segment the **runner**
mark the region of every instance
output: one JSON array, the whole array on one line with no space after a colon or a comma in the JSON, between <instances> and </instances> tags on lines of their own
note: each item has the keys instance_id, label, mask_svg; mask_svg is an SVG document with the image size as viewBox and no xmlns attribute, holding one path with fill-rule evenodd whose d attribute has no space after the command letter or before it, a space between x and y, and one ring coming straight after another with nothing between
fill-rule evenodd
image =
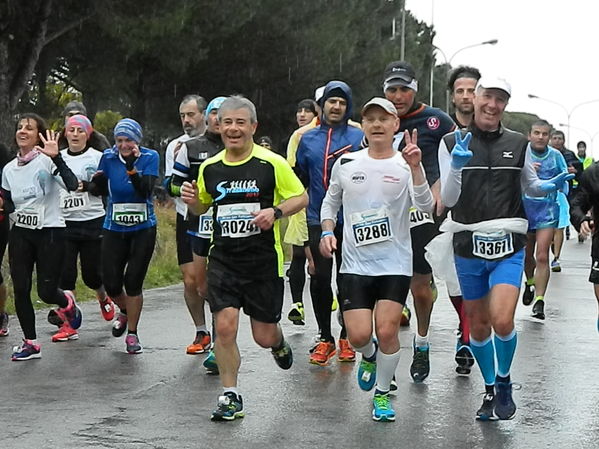
<instances>
[{"instance_id":1,"label":"runner","mask_svg":"<svg viewBox=\"0 0 599 449\"><path fill-rule=\"evenodd\" d=\"M439 167L437 156L439 142L445 134L455 129L455 125L449 116L440 110L416 101L418 83L413 67L405 61L395 61L388 64L383 74L383 89L385 97L395 105L400 121L400 127L393 145L396 150L401 150L403 131L418 130L418 145L422 152L422 163L436 203L433 216L412 210L411 223L412 248L413 252L413 275L410 288L413 296L418 326L413 342L413 359L410 369L410 374L415 383L423 382L428 376L430 372L429 354L430 350L429 335L430 318L436 294L430 265L425 258L425 247L438 231L435 219L444 213L439 194ZM410 310L405 307L403 325L409 325ZM458 344L458 352L462 345Z\"/></svg>"},{"instance_id":2,"label":"runner","mask_svg":"<svg viewBox=\"0 0 599 449\"><path fill-rule=\"evenodd\" d=\"M14 224L10 233L8 246L10 271L13 283L16 313L24 335L23 343L14 349L11 360L20 361L41 358L41 349L37 341L34 310L30 295L31 291L33 266L36 267L38 296L46 303L58 305L57 314L65 322L60 331L70 330L74 332L80 327L82 317L73 295L58 288L64 253L64 234L65 222L59 207L61 189L73 191L78 187L77 178L67 166L58 151L58 133L48 130L43 119L35 114L28 113L20 116L17 123L15 139L18 148L17 157L6 165L2 173L2 209L7 213L11 213Z\"/></svg>"},{"instance_id":3,"label":"runner","mask_svg":"<svg viewBox=\"0 0 599 449\"><path fill-rule=\"evenodd\" d=\"M569 216L569 208L566 198L568 190L568 184L564 183L557 192L540 197L523 196L523 204L529 224L527 238L525 261L526 284L522 299L524 305L529 305L534 301L532 316L541 320L545 320L544 301L550 275L549 258L550 245L562 214ZM539 178L543 180L551 179L561 173L567 173L567 165L560 152L548 146L551 126L546 120L538 120L532 124L528 137L530 156ZM566 208L562 213L561 208Z\"/></svg>"},{"instance_id":4,"label":"runner","mask_svg":"<svg viewBox=\"0 0 599 449\"><path fill-rule=\"evenodd\" d=\"M206 275L206 260L212 234L212 211L208 210L203 216L199 217L188 214L185 220L193 254L193 274L197 276L198 294L201 299L201 311L198 307L188 308L196 326L196 338L199 342L187 348L187 352L192 355L210 350L208 357L202 363L209 373L218 374L218 370L209 335L205 326L204 301L207 292ZM205 133L201 136L189 140L182 145L174 165L170 191L174 195L179 197L182 183L189 180L197 179L201 163L220 152L224 147L220 134L220 128L218 120L218 109L226 97L217 97L208 104L205 113L207 125ZM213 322L213 340L215 338Z\"/></svg>"},{"instance_id":5,"label":"runner","mask_svg":"<svg viewBox=\"0 0 599 449\"><path fill-rule=\"evenodd\" d=\"M120 337L128 330L125 341L127 353L138 354L144 351L138 337L138 325L143 305L143 283L153 253L156 236L156 219L153 206L153 189L158 176L159 155L156 151L140 146L143 134L141 126L134 119L126 118L119 121L114 128L115 146L104 151L96 173L89 184L85 185L83 190L97 196L107 196L107 210L102 239L102 269L104 285L107 293L119 307L120 313L113 323L112 332L113 337Z\"/></svg>"},{"instance_id":6,"label":"runner","mask_svg":"<svg viewBox=\"0 0 599 449\"><path fill-rule=\"evenodd\" d=\"M477 415L479 420L511 419L517 410L513 400L510 370L516 347L517 337L514 325L514 315L522 279L527 222L522 204L522 194L541 196L556 190L569 175L563 173L550 180L540 181L537 177L527 147L527 139L519 133L504 128L501 121L511 93L511 86L502 78L482 77L477 86L474 100L475 118L468 128L445 136L439 147L439 161L441 176L441 192L443 204L451 208L451 217L441 227L441 231L452 232L455 264L467 314L470 322L470 345L485 381L486 393Z\"/></svg>"},{"instance_id":7,"label":"runner","mask_svg":"<svg viewBox=\"0 0 599 449\"><path fill-rule=\"evenodd\" d=\"M210 350L212 343L210 334L206 327L204 309L204 300L201 293L202 285L202 272L200 267L201 261L197 260L194 264L191 237L187 232L190 228L190 224L186 222L187 208L179 196L180 180L174 191L171 185L173 176L173 168L185 142L198 137L204 133L206 125L206 102L203 97L196 95L187 95L182 100L179 107L180 118L184 134L171 142L167 147L165 158L165 179L163 183L167 191L175 196L176 222L177 259L183 277L184 289L184 298L189 312L196 328L195 337L193 341L186 349L187 354L200 354ZM196 225L194 230L197 230L197 219L192 224Z\"/></svg>"},{"instance_id":8,"label":"runner","mask_svg":"<svg viewBox=\"0 0 599 449\"><path fill-rule=\"evenodd\" d=\"M319 248L321 230L320 221L320 209L328 186L332 168L336 160L343 154L359 150L363 134L361 130L347 123L353 112L351 88L343 81L330 81L325 87L321 103L323 111L320 125L306 132L301 138L296 155L297 161L296 167L304 184L308 187L309 197L309 205L307 209L307 218L310 248L314 260L315 272L311 279L310 288L314 311L320 331L320 340L310 355L310 363L325 366L337 351L335 341L331 332L331 310L333 302L333 292L331 287L332 269L332 260L322 257ZM355 362L355 352L347 339L345 327L341 328L338 358L341 362ZM341 265L341 244L336 251L337 287L341 282L338 272ZM340 217L335 230L336 239L342 241L342 220Z\"/></svg>"},{"instance_id":9,"label":"runner","mask_svg":"<svg viewBox=\"0 0 599 449\"><path fill-rule=\"evenodd\" d=\"M101 252L101 235L105 212L102 198L93 197L82 191L84 183L88 183L97 170L102 153L89 146L88 139L92 134L93 128L88 118L82 115L75 115L68 119L65 128L65 133L68 144L68 148L61 151L61 156L78 179L79 187L76 192L60 192L60 204L66 224L65 235L65 255L59 287L66 291L70 291L74 296L77 277L77 259L80 258L82 278L86 286L95 291L100 307L101 314L106 321L110 321L114 318L115 310L113 302L106 294L102 284L101 271L101 263L98 257ZM77 332L68 326L53 336L53 341L65 341L78 338ZM50 310L48 317L49 322L62 327L64 323L54 310Z\"/></svg>"},{"instance_id":10,"label":"runner","mask_svg":"<svg viewBox=\"0 0 599 449\"><path fill-rule=\"evenodd\" d=\"M599 164L594 163L584 171L580 181L579 191L572 204L570 211L573 225L580 234L585 238L590 235L592 238L592 247L591 251L592 265L589 280L593 285L595 296L598 302L598 307L597 330L599 333L599 234L595 222L595 214L599 209Z\"/></svg>"},{"instance_id":11,"label":"runner","mask_svg":"<svg viewBox=\"0 0 599 449\"><path fill-rule=\"evenodd\" d=\"M400 124L394 104L384 98L373 98L362 108L363 128L370 145L367 149L342 156L333 168L331 179L321 210L322 232L320 249L324 257L332 257L338 245L334 232L337 214L342 206L344 219L343 259L340 271L343 275L343 312L350 342L363 355L358 372L358 383L361 389L369 391L376 385L373 401L372 418L376 421L395 421L395 412L389 400L390 385L399 361L400 342L398 336L403 307L409 290L412 267L410 228L410 208L412 204L422 211L431 213L434 203L420 160L422 155L417 145L417 130L411 135L405 130L405 145L400 155L393 147L394 134ZM373 314L375 323L377 342L372 338Z\"/></svg>"},{"instance_id":12,"label":"runner","mask_svg":"<svg viewBox=\"0 0 599 449\"><path fill-rule=\"evenodd\" d=\"M5 337L9 335L9 316L6 310L7 290L1 270L0 273L0 337ZM2 263L8 242L10 227L10 221L8 216L4 210L0 210L0 264ZM8 162L12 159L10 151L4 144L0 143L0 172L2 171ZM0 202L2 199L2 192L0 188Z\"/></svg>"},{"instance_id":13,"label":"runner","mask_svg":"<svg viewBox=\"0 0 599 449\"><path fill-rule=\"evenodd\" d=\"M87 110L84 104L78 101L70 101L65 107L62 113L64 120L65 129L60 133L59 142L59 148L65 148L69 145L66 136L65 131L68 119L75 115L82 115L87 117ZM94 129L92 129L92 133L88 138L88 146L101 152L111 146L107 138L101 133Z\"/></svg>"},{"instance_id":14,"label":"runner","mask_svg":"<svg viewBox=\"0 0 599 449\"><path fill-rule=\"evenodd\" d=\"M577 144L577 154L579 162L582 164L582 168L583 172L593 164L594 160L592 156L587 156L587 147L586 142L580 140ZM579 232L578 237L578 242L583 243L585 239ZM579 182L576 182L576 188L578 189ZM579 190L575 191L578 192ZM573 201L573 199L570 200Z\"/></svg>"},{"instance_id":15,"label":"runner","mask_svg":"<svg viewBox=\"0 0 599 449\"><path fill-rule=\"evenodd\" d=\"M468 66L458 66L451 74L449 78L447 87L454 107L454 111L450 116L459 128L465 128L471 123L474 113L473 100L476 85L481 76L480 72L477 68Z\"/></svg>"},{"instance_id":16,"label":"runner","mask_svg":"<svg viewBox=\"0 0 599 449\"><path fill-rule=\"evenodd\" d=\"M221 380L224 390L211 417L215 421L230 421L244 416L243 401L237 386L237 378L241 360L236 340L241 307L250 318L254 340L262 347L271 349L275 361L283 369L289 369L293 361L291 348L284 337L279 323L283 301L283 256L279 238L279 218L295 213L307 205L307 196L301 183L283 158L255 144L252 139L258 124L254 105L245 98L233 96L223 102L218 112L221 133L226 149L202 164L197 184L185 182L182 187L182 197L193 214L200 215L213 206L214 226L208 266L208 301L215 319L218 338L215 342L215 349Z\"/></svg>"}]
</instances>

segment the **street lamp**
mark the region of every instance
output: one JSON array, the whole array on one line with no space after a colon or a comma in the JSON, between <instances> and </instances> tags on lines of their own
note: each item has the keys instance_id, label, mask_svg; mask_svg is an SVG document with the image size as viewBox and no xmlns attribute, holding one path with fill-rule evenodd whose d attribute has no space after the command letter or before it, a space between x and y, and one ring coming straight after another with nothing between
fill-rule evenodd
<instances>
[{"instance_id":1,"label":"street lamp","mask_svg":"<svg viewBox=\"0 0 599 449\"><path fill-rule=\"evenodd\" d=\"M481 42L463 47L454 52L452 56L448 59L443 51L437 46L433 45L433 51L438 50L441 54L445 62L447 73L447 78L449 78L449 72L451 68L451 63L455 56L464 50L469 49L475 47L487 45L495 45L498 43L498 39L492 39ZM433 106L433 96L434 88L433 90L434 78L434 64L431 64L430 83L430 106ZM446 90L446 98L445 111L449 114L449 92L450 91Z\"/></svg>"},{"instance_id":2,"label":"street lamp","mask_svg":"<svg viewBox=\"0 0 599 449\"><path fill-rule=\"evenodd\" d=\"M529 93L527 98L542 100L556 105L562 108L566 114L567 118L567 122L565 125L568 129L568 137L567 141L569 149L570 145L570 127L571 129L570 121L572 113L579 107L588 104L592 103L599 102L599 99L595 99L582 102L576 105L569 110L563 105L553 100L542 97Z\"/></svg>"}]
</instances>

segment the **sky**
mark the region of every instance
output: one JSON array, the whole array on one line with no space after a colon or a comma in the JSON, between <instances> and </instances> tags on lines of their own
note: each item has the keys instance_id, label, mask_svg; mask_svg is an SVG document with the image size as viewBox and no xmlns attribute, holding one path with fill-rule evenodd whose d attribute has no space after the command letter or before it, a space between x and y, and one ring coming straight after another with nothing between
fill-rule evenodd
<instances>
[{"instance_id":1,"label":"sky","mask_svg":"<svg viewBox=\"0 0 599 449\"><path fill-rule=\"evenodd\" d=\"M406 8L419 19L435 26L436 34L433 43L443 51L453 67L463 64L477 66L483 75L495 75L507 79L512 87L512 95L507 111L535 113L566 133L566 142L575 151L578 140L584 140L590 150L593 136L593 156L599 160L599 59L597 48L599 41L599 2L583 0L502 0L406 0ZM457 52L464 47L497 38L498 44L473 47ZM529 93L553 102L527 98ZM437 51L437 64L445 63L443 56ZM570 114L570 137L567 131L568 114ZM597 100L585 105L579 104L593 100Z\"/></svg>"}]
</instances>

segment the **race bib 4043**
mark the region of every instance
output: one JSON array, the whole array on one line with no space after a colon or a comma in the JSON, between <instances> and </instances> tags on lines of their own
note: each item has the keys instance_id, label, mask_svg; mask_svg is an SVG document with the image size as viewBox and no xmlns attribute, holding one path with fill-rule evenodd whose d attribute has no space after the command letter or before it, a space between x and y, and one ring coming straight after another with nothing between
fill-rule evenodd
<instances>
[{"instance_id":1,"label":"race bib 4043","mask_svg":"<svg viewBox=\"0 0 599 449\"><path fill-rule=\"evenodd\" d=\"M393 237L388 213L385 207L351 214L351 224L356 244L356 246L360 246L377 243L389 240Z\"/></svg>"},{"instance_id":2,"label":"race bib 4043","mask_svg":"<svg viewBox=\"0 0 599 449\"><path fill-rule=\"evenodd\" d=\"M241 238L259 234L261 231L259 227L252 223L255 217L251 213L260 211L260 203L238 203L226 205L218 205L217 220L220 227L222 236L232 238Z\"/></svg>"},{"instance_id":3,"label":"race bib 4043","mask_svg":"<svg viewBox=\"0 0 599 449\"><path fill-rule=\"evenodd\" d=\"M473 255L485 259L500 259L513 253L513 240L512 233L496 232L498 233L490 233L472 232L473 251Z\"/></svg>"},{"instance_id":4,"label":"race bib 4043","mask_svg":"<svg viewBox=\"0 0 599 449\"><path fill-rule=\"evenodd\" d=\"M148 218L147 205L144 203L119 203L113 204L112 219L113 222L119 225L126 226L134 226L145 222Z\"/></svg>"}]
</instances>

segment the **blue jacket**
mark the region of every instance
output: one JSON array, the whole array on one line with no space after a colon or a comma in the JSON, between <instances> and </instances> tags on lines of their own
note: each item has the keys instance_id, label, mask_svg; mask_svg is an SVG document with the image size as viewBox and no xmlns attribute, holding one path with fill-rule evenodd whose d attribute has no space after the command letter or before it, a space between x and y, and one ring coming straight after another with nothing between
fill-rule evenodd
<instances>
[{"instance_id":1,"label":"blue jacket","mask_svg":"<svg viewBox=\"0 0 599 449\"><path fill-rule=\"evenodd\" d=\"M364 135L362 130L347 123L352 116L352 95L350 87L342 81L331 81L326 85L322 100L323 104L330 97L342 96L347 100L347 109L342 123L333 127L327 123L326 117L323 112L322 121L320 125L304 134L301 139L297 152L297 159L296 166L298 174L306 186L309 194L309 204L307 208L307 219L308 225L320 225L320 210L329 182L333 165L342 154L359 150L361 141Z\"/></svg>"}]
</instances>

